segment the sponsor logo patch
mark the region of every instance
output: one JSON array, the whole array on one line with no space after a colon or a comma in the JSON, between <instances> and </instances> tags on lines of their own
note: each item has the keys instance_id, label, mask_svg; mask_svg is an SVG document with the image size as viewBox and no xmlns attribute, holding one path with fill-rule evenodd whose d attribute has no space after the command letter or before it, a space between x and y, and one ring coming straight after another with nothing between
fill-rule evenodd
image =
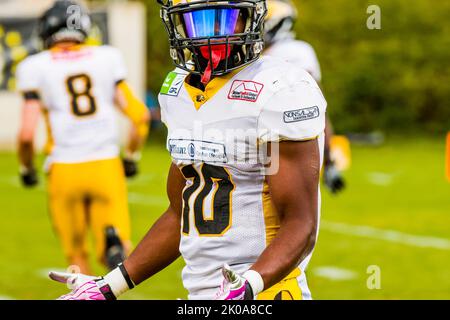
<instances>
[{"instance_id":1,"label":"sponsor logo patch","mask_svg":"<svg viewBox=\"0 0 450 320\"><path fill-rule=\"evenodd\" d=\"M224 144L196 140L170 139L168 143L168 148L171 155L173 159L177 160L181 160L211 162L216 162L225 163L228 161Z\"/></svg>"},{"instance_id":2,"label":"sponsor logo patch","mask_svg":"<svg viewBox=\"0 0 450 320\"><path fill-rule=\"evenodd\" d=\"M186 74L181 74L174 72L170 72L167 76L161 88L160 93L164 95L174 96L178 96L178 95L186 77Z\"/></svg>"},{"instance_id":3,"label":"sponsor logo patch","mask_svg":"<svg viewBox=\"0 0 450 320\"><path fill-rule=\"evenodd\" d=\"M239 100L252 102L256 102L259 96L263 89L264 85L253 81L249 81L235 80L232 84L230 91L228 95L228 99L233 100Z\"/></svg>"},{"instance_id":4,"label":"sponsor logo patch","mask_svg":"<svg viewBox=\"0 0 450 320\"><path fill-rule=\"evenodd\" d=\"M284 122L287 123L297 122L309 120L320 117L320 112L318 107L314 105L314 107L305 108L296 110L288 111L284 112Z\"/></svg>"}]
</instances>

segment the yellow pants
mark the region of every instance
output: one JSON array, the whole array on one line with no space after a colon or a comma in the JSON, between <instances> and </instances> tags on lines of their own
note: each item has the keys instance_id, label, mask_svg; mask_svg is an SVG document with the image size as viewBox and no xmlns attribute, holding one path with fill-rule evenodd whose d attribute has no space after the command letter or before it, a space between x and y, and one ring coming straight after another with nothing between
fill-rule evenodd
<instances>
[{"instance_id":1,"label":"yellow pants","mask_svg":"<svg viewBox=\"0 0 450 320\"><path fill-rule=\"evenodd\" d=\"M257 300L302 300L302 293L299 285L298 278L301 274L301 270L297 268L292 272L284 279L270 288L262 292L257 296Z\"/></svg>"},{"instance_id":2,"label":"yellow pants","mask_svg":"<svg viewBox=\"0 0 450 320\"><path fill-rule=\"evenodd\" d=\"M87 256L88 251L87 233L89 226L94 234L96 257L104 263L105 239L105 228L109 226L115 227L121 240L126 246L130 242L130 226L127 196L127 187L122 164L120 158L110 159L83 163L69 164L56 163L51 166L48 179L49 202L52 221L57 234L60 238L65 256L70 261L72 257Z\"/></svg>"}]
</instances>

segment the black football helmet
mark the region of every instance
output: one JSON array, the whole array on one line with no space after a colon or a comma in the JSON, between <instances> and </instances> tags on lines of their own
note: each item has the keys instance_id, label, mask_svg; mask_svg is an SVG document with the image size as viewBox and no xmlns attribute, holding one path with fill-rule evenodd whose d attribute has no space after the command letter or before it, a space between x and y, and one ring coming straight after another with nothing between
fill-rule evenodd
<instances>
[{"instance_id":1,"label":"black football helmet","mask_svg":"<svg viewBox=\"0 0 450 320\"><path fill-rule=\"evenodd\" d=\"M267 0L268 13L265 19L265 40L266 46L269 46L276 41L282 39L292 37L294 37L293 28L298 16L297 10L294 4L291 0Z\"/></svg>"},{"instance_id":2,"label":"black football helmet","mask_svg":"<svg viewBox=\"0 0 450 320\"><path fill-rule=\"evenodd\" d=\"M87 9L76 1L68 0L59 0L54 3L52 7L47 10L39 20L38 29L39 36L43 42L44 47L47 48L58 42L65 41L84 42L87 37L91 27L91 20Z\"/></svg>"},{"instance_id":3,"label":"black football helmet","mask_svg":"<svg viewBox=\"0 0 450 320\"><path fill-rule=\"evenodd\" d=\"M161 16L169 36L170 48L170 54L176 66L192 73L201 75L203 83L207 83L212 76L220 76L250 63L259 58L264 46L264 17L267 11L265 0L238 0L234 1L220 0L157 0L161 5Z\"/></svg>"}]
</instances>

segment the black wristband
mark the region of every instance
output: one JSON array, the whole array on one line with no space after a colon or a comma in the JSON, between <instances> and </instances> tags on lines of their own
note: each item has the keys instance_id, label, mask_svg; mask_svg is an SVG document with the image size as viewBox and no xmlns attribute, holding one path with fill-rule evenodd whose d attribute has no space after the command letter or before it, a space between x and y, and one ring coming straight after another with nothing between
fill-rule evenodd
<instances>
[{"instance_id":1,"label":"black wristband","mask_svg":"<svg viewBox=\"0 0 450 320\"><path fill-rule=\"evenodd\" d=\"M122 262L118 266L123 276L126 281L129 288L129 289L133 289L135 286L125 267Z\"/></svg>"},{"instance_id":2,"label":"black wristband","mask_svg":"<svg viewBox=\"0 0 450 320\"><path fill-rule=\"evenodd\" d=\"M120 85L121 83L125 81L125 79L119 79L121 80L117 80L115 84L116 84L116 86Z\"/></svg>"},{"instance_id":3,"label":"black wristband","mask_svg":"<svg viewBox=\"0 0 450 320\"><path fill-rule=\"evenodd\" d=\"M26 91L22 93L24 99L27 100L40 100L40 96L38 92L36 91Z\"/></svg>"}]
</instances>

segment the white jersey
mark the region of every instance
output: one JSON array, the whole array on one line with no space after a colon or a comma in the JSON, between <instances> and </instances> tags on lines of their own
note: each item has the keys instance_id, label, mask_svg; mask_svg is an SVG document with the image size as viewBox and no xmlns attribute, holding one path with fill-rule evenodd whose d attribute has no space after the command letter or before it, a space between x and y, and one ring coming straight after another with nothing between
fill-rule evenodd
<instances>
[{"instance_id":1,"label":"white jersey","mask_svg":"<svg viewBox=\"0 0 450 320\"><path fill-rule=\"evenodd\" d=\"M311 76L303 70L276 58L264 57L237 72L211 80L204 93L185 83L186 73L176 70L168 75L159 96L163 120L168 129L167 146L173 160L186 179L186 186L183 192L183 212L180 251L186 263L182 275L184 285L189 292L189 299L213 299L222 281L221 269L225 262L241 274L252 266L276 234L280 224L271 204L270 197L265 179L264 160L257 152L264 143L285 140L307 140L319 137L322 152L325 121L326 103L317 84ZM309 290L304 288L304 297L308 296Z\"/></svg>"},{"instance_id":2,"label":"white jersey","mask_svg":"<svg viewBox=\"0 0 450 320\"><path fill-rule=\"evenodd\" d=\"M41 100L46 114L53 144L47 163L76 163L113 158L119 156L118 126L114 106L115 87L118 81L125 79L126 71L121 55L117 49L107 46L94 47L88 46L80 46L70 50L50 50L28 57L18 67L17 75L18 89L22 92L36 92Z\"/></svg>"},{"instance_id":3,"label":"white jersey","mask_svg":"<svg viewBox=\"0 0 450 320\"><path fill-rule=\"evenodd\" d=\"M264 54L269 56L273 56L287 61L305 70L310 73L317 82L321 82L321 70L319 62L316 54L312 46L306 42L298 40L287 38L289 39L281 39L275 42L265 50Z\"/></svg>"}]
</instances>

